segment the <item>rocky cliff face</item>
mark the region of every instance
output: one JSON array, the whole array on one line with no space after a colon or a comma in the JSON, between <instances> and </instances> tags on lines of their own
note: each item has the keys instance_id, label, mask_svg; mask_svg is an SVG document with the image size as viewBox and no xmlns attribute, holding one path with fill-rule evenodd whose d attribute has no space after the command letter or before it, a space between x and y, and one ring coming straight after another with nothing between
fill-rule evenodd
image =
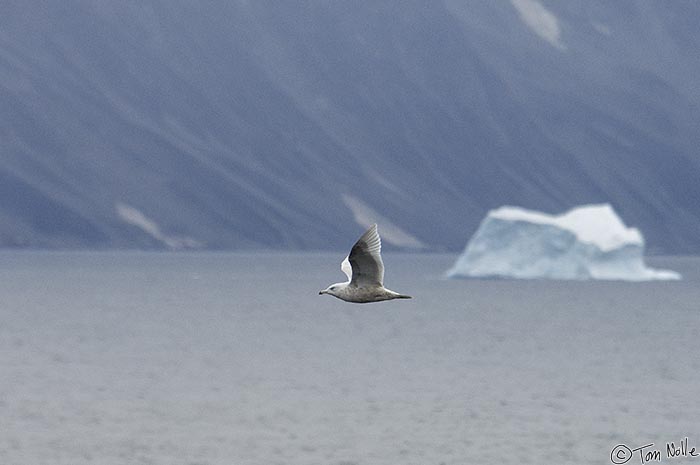
<instances>
[{"instance_id":1,"label":"rocky cliff face","mask_svg":"<svg viewBox=\"0 0 700 465\"><path fill-rule=\"evenodd\" d=\"M488 210L507 203L557 213L581 203L611 202L627 224L641 228L650 252L700 253L700 137L696 129L700 116L699 6L690 1L659 5L643 0L619 2L513 0L509 2L429 1L306 2L145 0L105 1L9 1L4 3L0 27L0 246L69 247L345 248L366 223L379 220L387 246L460 250Z\"/></svg>"}]
</instances>

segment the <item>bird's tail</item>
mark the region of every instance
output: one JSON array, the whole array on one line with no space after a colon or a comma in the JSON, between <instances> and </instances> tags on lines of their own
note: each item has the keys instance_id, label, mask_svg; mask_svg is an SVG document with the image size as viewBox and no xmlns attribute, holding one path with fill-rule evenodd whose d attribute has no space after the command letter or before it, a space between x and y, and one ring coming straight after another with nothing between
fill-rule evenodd
<instances>
[{"instance_id":1,"label":"bird's tail","mask_svg":"<svg viewBox=\"0 0 700 465\"><path fill-rule=\"evenodd\" d=\"M401 294L397 294L395 297L395 298L400 299L412 299L412 296Z\"/></svg>"}]
</instances>

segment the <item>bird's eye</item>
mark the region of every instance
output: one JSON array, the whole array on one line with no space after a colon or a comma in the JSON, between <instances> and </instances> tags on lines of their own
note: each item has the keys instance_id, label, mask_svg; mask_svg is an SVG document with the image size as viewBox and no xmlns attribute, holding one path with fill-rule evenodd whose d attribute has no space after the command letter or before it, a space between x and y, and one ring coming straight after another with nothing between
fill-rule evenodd
<instances>
[{"instance_id":1,"label":"bird's eye","mask_svg":"<svg viewBox=\"0 0 700 465\"><path fill-rule=\"evenodd\" d=\"M330 289L333 291L336 289L335 285L334 287L333 285Z\"/></svg>"}]
</instances>

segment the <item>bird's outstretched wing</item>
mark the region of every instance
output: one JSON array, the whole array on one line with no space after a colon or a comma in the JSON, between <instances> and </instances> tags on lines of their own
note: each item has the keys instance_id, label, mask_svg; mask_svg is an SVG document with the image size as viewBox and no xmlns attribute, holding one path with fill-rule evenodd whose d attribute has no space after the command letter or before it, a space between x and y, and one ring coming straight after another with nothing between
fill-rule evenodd
<instances>
[{"instance_id":1,"label":"bird's outstretched wing","mask_svg":"<svg viewBox=\"0 0 700 465\"><path fill-rule=\"evenodd\" d=\"M351 274L346 273L351 280L351 284L359 286L376 285L383 286L384 268L381 256L381 240L377 231L377 225L374 224L362 235L354 245L347 259L351 267Z\"/></svg>"}]
</instances>

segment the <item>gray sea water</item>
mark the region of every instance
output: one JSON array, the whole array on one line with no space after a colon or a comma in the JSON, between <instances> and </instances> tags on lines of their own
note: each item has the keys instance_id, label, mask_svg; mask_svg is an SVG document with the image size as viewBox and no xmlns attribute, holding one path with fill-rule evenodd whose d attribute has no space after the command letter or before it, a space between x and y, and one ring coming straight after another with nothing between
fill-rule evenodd
<instances>
[{"instance_id":1,"label":"gray sea water","mask_svg":"<svg viewBox=\"0 0 700 465\"><path fill-rule=\"evenodd\" d=\"M689 444L700 447L700 258L650 259L650 265L682 272L684 281L643 283L482 280L457 281L441 279L455 256L385 254L387 287L414 295L414 300L357 305L318 295L319 290L344 278L338 267L343 254L206 253L200 254L0 252L0 463L5 465L154 464L302 464L610 464L612 447L623 443L631 449L652 443L661 451L661 463L700 463L700 458L666 458L665 443L689 437ZM641 463L636 451L628 463Z\"/></svg>"}]
</instances>

